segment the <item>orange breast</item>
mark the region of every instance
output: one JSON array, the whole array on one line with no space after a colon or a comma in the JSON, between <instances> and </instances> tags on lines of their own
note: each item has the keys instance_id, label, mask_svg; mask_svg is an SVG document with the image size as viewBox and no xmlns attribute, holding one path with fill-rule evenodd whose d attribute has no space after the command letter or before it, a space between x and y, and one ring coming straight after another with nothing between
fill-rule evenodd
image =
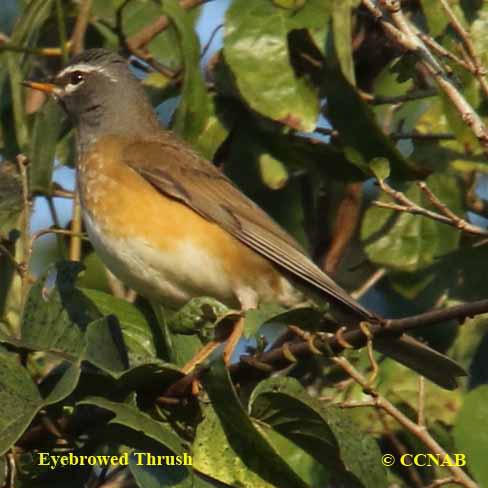
<instances>
[{"instance_id":1,"label":"orange breast","mask_svg":"<svg viewBox=\"0 0 488 488\"><path fill-rule=\"evenodd\" d=\"M205 219L184 204L164 196L132 169L121 162L121 142L112 137L101 140L78 166L80 195L85 215L91 220L91 237L96 249L109 267L131 287L144 294L155 295L174 295L160 297L165 301L179 303L193 296L210 295L235 306L241 290L248 287L254 289L259 300L272 301L283 291L283 278L271 263L233 237L216 224Z\"/></svg>"}]
</instances>

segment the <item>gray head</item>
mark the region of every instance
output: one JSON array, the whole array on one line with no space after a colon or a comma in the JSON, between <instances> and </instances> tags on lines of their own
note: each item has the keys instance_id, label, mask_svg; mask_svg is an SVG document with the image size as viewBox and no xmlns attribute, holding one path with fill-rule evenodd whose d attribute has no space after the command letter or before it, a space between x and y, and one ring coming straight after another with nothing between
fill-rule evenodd
<instances>
[{"instance_id":1,"label":"gray head","mask_svg":"<svg viewBox=\"0 0 488 488\"><path fill-rule=\"evenodd\" d=\"M103 135L109 134L138 136L143 135L159 127L157 119L140 83L129 70L127 60L112 51L101 49L90 49L73 58L68 66L63 69L54 77L51 91L61 104L71 119L76 129L79 146L82 150L89 144Z\"/></svg>"}]
</instances>

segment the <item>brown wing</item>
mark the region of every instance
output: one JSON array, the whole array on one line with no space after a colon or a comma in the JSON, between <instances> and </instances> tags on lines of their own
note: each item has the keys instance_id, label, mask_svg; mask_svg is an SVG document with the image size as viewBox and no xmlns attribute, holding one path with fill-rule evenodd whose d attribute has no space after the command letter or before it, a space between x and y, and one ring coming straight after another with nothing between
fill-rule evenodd
<instances>
[{"instance_id":1,"label":"brown wing","mask_svg":"<svg viewBox=\"0 0 488 488\"><path fill-rule=\"evenodd\" d=\"M215 222L239 240L297 278L311 285L322 292L328 297L363 317L372 318L373 314L365 309L351 297L309 259L299 244L241 191L211 163L197 155L191 148L169 133L165 133L156 141L135 142L128 145L124 151L124 161L161 192L187 205L205 218Z\"/></svg>"}]
</instances>

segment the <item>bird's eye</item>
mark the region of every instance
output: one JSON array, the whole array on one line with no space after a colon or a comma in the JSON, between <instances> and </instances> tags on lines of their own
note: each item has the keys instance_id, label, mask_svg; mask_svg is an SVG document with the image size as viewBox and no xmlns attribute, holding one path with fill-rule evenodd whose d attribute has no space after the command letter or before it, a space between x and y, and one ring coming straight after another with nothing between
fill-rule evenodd
<instances>
[{"instance_id":1,"label":"bird's eye","mask_svg":"<svg viewBox=\"0 0 488 488\"><path fill-rule=\"evenodd\" d=\"M84 81L84 77L83 73L79 71L76 71L70 74L69 83L72 85L76 85Z\"/></svg>"}]
</instances>

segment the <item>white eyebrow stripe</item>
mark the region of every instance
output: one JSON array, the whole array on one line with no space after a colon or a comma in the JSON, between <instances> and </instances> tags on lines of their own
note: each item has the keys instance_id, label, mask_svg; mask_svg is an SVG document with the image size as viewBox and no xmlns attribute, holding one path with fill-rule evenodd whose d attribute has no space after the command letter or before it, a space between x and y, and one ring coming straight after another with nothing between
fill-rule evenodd
<instances>
[{"instance_id":1,"label":"white eyebrow stripe","mask_svg":"<svg viewBox=\"0 0 488 488\"><path fill-rule=\"evenodd\" d=\"M109 80L115 83L117 82L117 79L110 74L107 69L102 66L96 66L80 63L79 64L71 65L62 70L55 78L60 78L70 73L78 71L86 73L95 72L102 73L109 78Z\"/></svg>"}]
</instances>

